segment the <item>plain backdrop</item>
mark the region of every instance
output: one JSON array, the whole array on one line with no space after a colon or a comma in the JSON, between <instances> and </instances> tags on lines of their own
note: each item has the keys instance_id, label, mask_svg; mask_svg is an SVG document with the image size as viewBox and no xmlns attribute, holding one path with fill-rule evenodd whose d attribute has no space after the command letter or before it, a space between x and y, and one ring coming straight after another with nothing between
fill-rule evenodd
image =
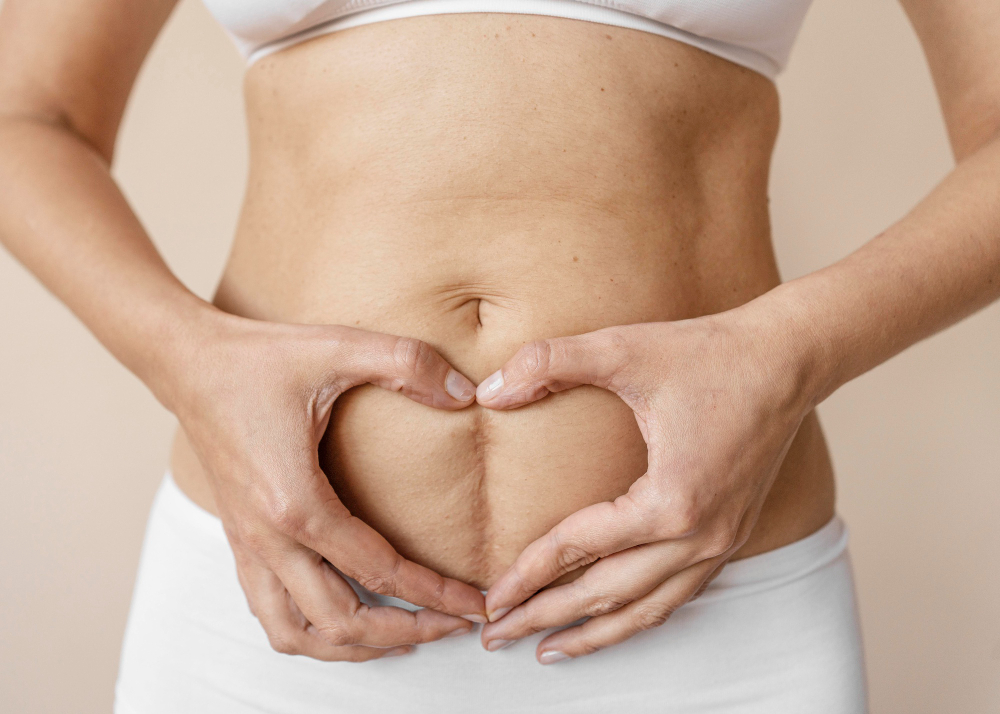
<instances>
[{"instance_id":1,"label":"plain backdrop","mask_svg":"<svg viewBox=\"0 0 1000 714\"><path fill-rule=\"evenodd\" d=\"M7 253L0 256L0 711L51 714L110 712L120 645L148 508L164 469L174 419ZM981 714L1000 710L1000 423L1000 308L996 305L914 348L843 388L820 407L839 477L839 508L851 529L874 714ZM786 73L779 79L784 118L771 181L774 236L783 277L796 277L838 260L903 215L953 166L924 58L903 13L892 0L819 0L810 12ZM202 296L210 296L224 261L243 191L247 159L241 93L242 60L200 3L183 0L145 65L125 120L114 173L177 275Z\"/></svg>"}]
</instances>

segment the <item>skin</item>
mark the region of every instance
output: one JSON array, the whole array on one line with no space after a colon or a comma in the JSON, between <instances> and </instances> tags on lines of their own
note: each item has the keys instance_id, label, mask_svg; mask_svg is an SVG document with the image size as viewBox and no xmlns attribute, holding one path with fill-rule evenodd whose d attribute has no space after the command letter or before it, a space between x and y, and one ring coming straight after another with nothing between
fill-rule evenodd
<instances>
[{"instance_id":1,"label":"skin","mask_svg":"<svg viewBox=\"0 0 1000 714\"><path fill-rule=\"evenodd\" d=\"M666 622L675 610L700 594L747 539L788 446L806 413L846 382L997 298L1000 290L1000 51L992 40L1000 30L1000 10L986 2L947 3L913 0L904 4L924 44L945 113L958 167L906 217L841 262L775 289L736 310L688 321L627 326L527 345L500 370L478 386L477 401L492 409L513 409L581 384L595 385L617 394L633 411L649 447L649 470L620 498L575 512L529 546L486 594L491 623L482 630L483 645L493 650L528 634L590 616L586 623L559 631L539 642L536 654L542 665L587 655ZM532 595L560 575L592 561L598 564L572 583Z\"/></svg>"},{"instance_id":2,"label":"skin","mask_svg":"<svg viewBox=\"0 0 1000 714\"><path fill-rule=\"evenodd\" d=\"M955 171L912 214L843 262L781 286L769 247L765 176L778 118L773 87L758 75L662 37L553 18L489 16L417 18L344 31L262 60L246 76L252 174L233 252L213 305L194 298L168 271L108 174L118 122L138 66L173 5L169 2L6 0L0 20L0 237L177 416L182 429L172 465L179 485L225 524L248 601L277 650L327 659L366 660L471 628L466 619L494 619L481 633L486 647L591 614L587 624L551 635L538 648L541 663L583 655L656 625L702 588L726 561L790 543L820 527L832 514L832 476L813 407L840 385L998 297L1000 181L997 13L987 1L906 3L931 62L958 162ZM362 607L337 570L373 590L432 608L418 613Z\"/></svg>"},{"instance_id":3,"label":"skin","mask_svg":"<svg viewBox=\"0 0 1000 714\"><path fill-rule=\"evenodd\" d=\"M439 409L460 409L472 403L472 384L449 368L436 352L420 341L338 326L305 326L262 323L226 314L193 296L168 270L109 175L114 139L128 91L145 53L172 7L173 2L31 2L5 2L0 19L0 128L2 201L0 230L7 245L88 324L114 355L135 372L192 435L193 449L203 457L249 603L276 650L327 660L360 661L410 652L410 645L466 632L484 618L481 592L401 558L383 538L344 509L319 466L316 448L337 395L358 384L371 383ZM331 564L370 589L431 608L414 613L398 608L367 608ZM36 41L61 51L41 51Z\"/></svg>"},{"instance_id":4,"label":"skin","mask_svg":"<svg viewBox=\"0 0 1000 714\"><path fill-rule=\"evenodd\" d=\"M474 382L493 372L527 341L632 323L672 320L723 311L756 297L779 282L770 245L766 193L768 161L778 121L775 87L761 76L686 46L644 33L542 17L513 18L475 14L379 23L297 46L252 66L244 80L252 159L247 194L231 253L214 301L225 312L274 323L345 324L423 339ZM361 388L337 400L319 460L343 503L408 557L443 574L486 590L527 545L575 510L622 495L646 469L647 448L627 404L597 388L573 390L527 409L502 413L475 406L450 414L420 408L383 391ZM743 556L773 548L808 535L832 517L832 476L818 423L812 417ZM181 433L174 454L174 475L183 489L209 511L216 510L209 479ZM584 65L579 54L596 47ZM581 97L594 105L581 112Z\"/></svg>"}]
</instances>

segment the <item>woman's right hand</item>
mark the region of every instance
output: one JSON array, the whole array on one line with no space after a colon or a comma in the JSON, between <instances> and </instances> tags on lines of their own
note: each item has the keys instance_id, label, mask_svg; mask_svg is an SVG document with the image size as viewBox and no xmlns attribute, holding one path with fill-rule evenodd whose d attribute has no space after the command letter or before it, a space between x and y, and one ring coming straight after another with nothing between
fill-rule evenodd
<instances>
[{"instance_id":1,"label":"woman's right hand","mask_svg":"<svg viewBox=\"0 0 1000 714\"><path fill-rule=\"evenodd\" d=\"M208 475L220 517L235 556L239 578L250 607L263 626L274 650L326 660L362 661L410 651L412 645L469 632L473 622L485 622L485 601L479 590L403 559L383 537L350 513L336 495L318 461L318 444L328 425L333 402L348 389L368 382L398 392L431 407L456 411L474 403L475 385L456 371L427 343L348 327L277 324L239 318L213 309L205 331L199 329L170 378L165 402L176 415ZM402 608L365 606L341 573L354 579L368 590L428 608L410 612Z\"/></svg>"}]
</instances>

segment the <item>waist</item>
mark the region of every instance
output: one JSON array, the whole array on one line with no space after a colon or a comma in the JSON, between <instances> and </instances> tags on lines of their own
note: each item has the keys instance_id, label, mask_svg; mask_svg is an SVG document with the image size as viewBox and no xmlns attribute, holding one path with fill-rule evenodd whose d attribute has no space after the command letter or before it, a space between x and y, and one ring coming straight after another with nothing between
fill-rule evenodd
<instances>
[{"instance_id":1,"label":"waist","mask_svg":"<svg viewBox=\"0 0 1000 714\"><path fill-rule=\"evenodd\" d=\"M767 165L774 125L768 80L699 51L650 34L556 18L459 15L407 19L342 31L262 59L247 74L251 161L248 191L230 260L215 300L226 311L263 320L347 325L423 339L475 383L496 370L526 341L633 323L681 319L720 311L748 301L779 282L769 237L766 189ZM491 412L476 406L453 414L435 410L373 387L361 387L340 397L321 449L321 463L347 507L389 539L405 556L472 584L487 588L525 546L576 509L621 495L646 469L646 448L631 411L611 393L580 387L512 412ZM828 472L818 428L791 453L806 453L784 479L784 501L764 544L781 545L829 516L829 499L812 508L794 509Z\"/></svg>"},{"instance_id":2,"label":"waist","mask_svg":"<svg viewBox=\"0 0 1000 714\"><path fill-rule=\"evenodd\" d=\"M456 201L449 212L421 215L395 209L376 218L334 214L314 232L310 250L277 249L284 255L242 269L237 251L215 300L228 311L271 321L340 324L422 339L476 384L501 366L527 341L583 333L613 325L680 319L721 310L754 297L777 281L772 268L754 256L693 258L704 243L675 227L635 229L635 224L570 204L548 205L541 201L519 205ZM347 507L381 533L403 554L446 575L487 588L528 544L577 509L622 495L646 469L646 447L630 410L616 396L592 387L577 388L512 412L492 412L476 405L456 413L435 410L374 387L360 387L339 398L320 455L321 464Z\"/></svg>"},{"instance_id":3,"label":"waist","mask_svg":"<svg viewBox=\"0 0 1000 714\"><path fill-rule=\"evenodd\" d=\"M119 704L147 712L218 711L230 702L283 701L297 714L332 711L371 712L398 711L466 712L473 701L478 712L660 712L667 700L680 711L749 712L806 712L822 701L829 711L864 711L863 670L844 525L835 518L785 548L727 565L701 598L679 609L664 626L637 634L627 642L559 665L560 669L538 666L534 656L538 642L552 630L533 635L499 652L485 652L476 634L420 645L412 655L364 663L324 663L273 653L261 628L246 607L221 522L196 508L166 477L152 509L127 632L117 691ZM373 595L356 585L361 600L370 606L389 605L415 609L404 601ZM193 688L211 694L218 705L191 710ZM749 706L748 698L732 692L770 692ZM497 696L497 681L517 682ZM727 653L727 667L720 673L719 652Z\"/></svg>"}]
</instances>

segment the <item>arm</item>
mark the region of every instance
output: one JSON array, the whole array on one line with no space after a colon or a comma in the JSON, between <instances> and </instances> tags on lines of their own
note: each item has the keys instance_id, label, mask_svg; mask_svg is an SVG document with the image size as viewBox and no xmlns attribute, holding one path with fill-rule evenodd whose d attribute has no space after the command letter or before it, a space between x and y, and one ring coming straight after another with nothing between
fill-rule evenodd
<instances>
[{"instance_id":1,"label":"arm","mask_svg":"<svg viewBox=\"0 0 1000 714\"><path fill-rule=\"evenodd\" d=\"M176 414L208 474L248 600L276 649L332 660L363 660L408 651L406 646L472 628L466 618L483 617L481 593L401 558L382 537L345 511L318 464L317 445L327 425L333 400L349 388L367 382L396 390L432 407L457 410L471 404L472 386L425 343L343 327L269 324L229 315L193 295L169 271L111 177L109 169L121 115L140 65L176 0L7 0L0 11L0 240L88 325L101 342ZM332 564L370 589L436 609L411 613L398 608L366 608Z\"/></svg>"},{"instance_id":2,"label":"arm","mask_svg":"<svg viewBox=\"0 0 1000 714\"><path fill-rule=\"evenodd\" d=\"M663 623L677 608L699 594L749 536L787 450L804 416L839 386L1000 297L1000 42L1000 17L995 0L903 0L929 57L958 165L910 214L854 253L830 267L785 284L734 310L691 320L609 328L580 336L531 343L478 387L478 400L488 408L511 409L580 384L592 384L614 391L632 408L648 446L648 470L623 497L576 512L529 546L486 595L490 619L481 636L486 647L590 616L586 623L551 634L539 644L537 655L542 664L585 655ZM589 562L594 565L571 584L539 590L562 574Z\"/></svg>"},{"instance_id":3,"label":"arm","mask_svg":"<svg viewBox=\"0 0 1000 714\"><path fill-rule=\"evenodd\" d=\"M178 316L202 314L206 307L170 273L109 174L118 126L133 82L145 55L176 1L65 3L60 0L5 1L0 16L0 236L9 250L82 319L115 356L147 383L154 381L158 361L171 359L155 336L172 333L187 322ZM169 401L162 385L152 385L160 398Z\"/></svg>"},{"instance_id":4,"label":"arm","mask_svg":"<svg viewBox=\"0 0 1000 714\"><path fill-rule=\"evenodd\" d=\"M786 284L760 299L788 313L799 329L813 333L801 339L813 346L805 359L813 363L810 387L818 404L841 385L866 372L906 348L978 310L1000 297L1000 41L1000 13L990 0L902 0L925 49L942 106L957 165L941 184L903 219L846 258L825 269Z\"/></svg>"}]
</instances>

